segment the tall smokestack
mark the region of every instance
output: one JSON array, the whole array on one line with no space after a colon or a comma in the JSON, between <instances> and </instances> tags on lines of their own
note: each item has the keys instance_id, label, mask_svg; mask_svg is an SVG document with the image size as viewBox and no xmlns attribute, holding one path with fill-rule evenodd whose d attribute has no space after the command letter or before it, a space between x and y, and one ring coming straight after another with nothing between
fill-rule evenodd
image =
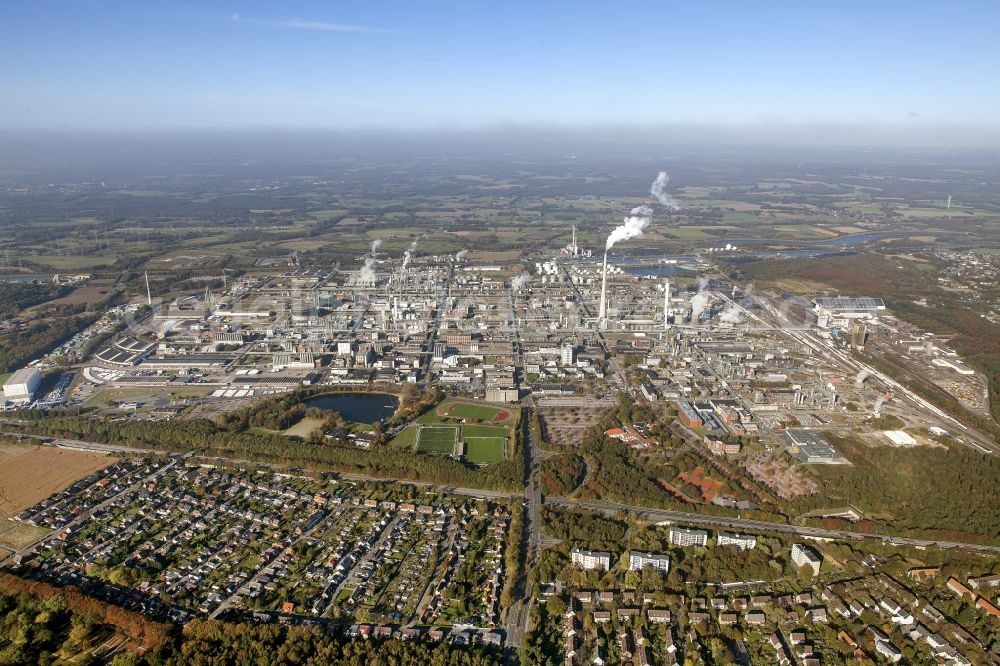
<instances>
[{"instance_id":1,"label":"tall smokestack","mask_svg":"<svg viewBox=\"0 0 1000 666\"><path fill-rule=\"evenodd\" d=\"M603 328L605 324L607 316L606 305L606 288L607 266L607 260L608 256L607 251L604 254L602 274L602 280L599 310L599 328Z\"/></svg>"},{"instance_id":2,"label":"tall smokestack","mask_svg":"<svg viewBox=\"0 0 1000 666\"><path fill-rule=\"evenodd\" d=\"M669 318L671 302L671 287L669 278L665 280L664 312L664 330L669 330Z\"/></svg>"},{"instance_id":3,"label":"tall smokestack","mask_svg":"<svg viewBox=\"0 0 1000 666\"><path fill-rule=\"evenodd\" d=\"M148 305L152 307L152 301L150 288L148 278L148 272L144 272L145 277L145 281L147 289L147 293Z\"/></svg>"},{"instance_id":4,"label":"tall smokestack","mask_svg":"<svg viewBox=\"0 0 1000 666\"><path fill-rule=\"evenodd\" d=\"M574 258L578 257L578 252L576 238L576 228L573 224L572 231L572 250Z\"/></svg>"}]
</instances>

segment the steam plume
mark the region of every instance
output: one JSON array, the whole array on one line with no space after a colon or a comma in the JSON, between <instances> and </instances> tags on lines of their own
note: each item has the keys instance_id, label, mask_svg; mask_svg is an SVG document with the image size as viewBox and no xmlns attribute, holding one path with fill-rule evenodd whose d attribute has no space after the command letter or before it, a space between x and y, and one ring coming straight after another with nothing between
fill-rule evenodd
<instances>
[{"instance_id":1,"label":"steam plume","mask_svg":"<svg viewBox=\"0 0 1000 666\"><path fill-rule=\"evenodd\" d=\"M719 316L720 321L732 324L739 324L743 322L745 318L743 311L737 306L734 304L727 307Z\"/></svg>"},{"instance_id":2,"label":"steam plume","mask_svg":"<svg viewBox=\"0 0 1000 666\"><path fill-rule=\"evenodd\" d=\"M660 171L650 187L650 194L663 206L671 210L680 210L680 205L676 200L665 191L670 179L666 172Z\"/></svg>"},{"instance_id":3,"label":"steam plume","mask_svg":"<svg viewBox=\"0 0 1000 666\"><path fill-rule=\"evenodd\" d=\"M706 309L708 307L710 298L708 293L700 290L691 300L690 304L692 309L692 313L691 317L692 323L697 323L700 319L702 314Z\"/></svg>"},{"instance_id":4,"label":"steam plume","mask_svg":"<svg viewBox=\"0 0 1000 666\"><path fill-rule=\"evenodd\" d=\"M632 209L629 215L624 218L623 224L615 228L608 237L606 243L606 250L609 250L618 242L641 236L645 229L651 221L652 210L647 206L643 205Z\"/></svg>"},{"instance_id":5,"label":"steam plume","mask_svg":"<svg viewBox=\"0 0 1000 666\"><path fill-rule=\"evenodd\" d=\"M371 285L377 283L377 277L374 270L375 260L372 256L365 259L363 267L349 279L348 283L354 285Z\"/></svg>"},{"instance_id":6,"label":"steam plume","mask_svg":"<svg viewBox=\"0 0 1000 666\"><path fill-rule=\"evenodd\" d=\"M415 251L417 246L418 240L422 237L417 237L419 238L414 239L407 250L404 251L403 262L401 270L405 270L410 262L412 255Z\"/></svg>"},{"instance_id":7,"label":"steam plume","mask_svg":"<svg viewBox=\"0 0 1000 666\"><path fill-rule=\"evenodd\" d=\"M374 239L371 244L371 254L374 255L383 244L383 239Z\"/></svg>"},{"instance_id":8,"label":"steam plume","mask_svg":"<svg viewBox=\"0 0 1000 666\"><path fill-rule=\"evenodd\" d=\"M460 261L464 260L469 251L468 249L462 249L456 253L455 258L456 261Z\"/></svg>"},{"instance_id":9,"label":"steam plume","mask_svg":"<svg viewBox=\"0 0 1000 666\"><path fill-rule=\"evenodd\" d=\"M511 284L511 288L515 290L519 290L525 287L530 279L530 275L526 273L522 273L512 279Z\"/></svg>"}]
</instances>

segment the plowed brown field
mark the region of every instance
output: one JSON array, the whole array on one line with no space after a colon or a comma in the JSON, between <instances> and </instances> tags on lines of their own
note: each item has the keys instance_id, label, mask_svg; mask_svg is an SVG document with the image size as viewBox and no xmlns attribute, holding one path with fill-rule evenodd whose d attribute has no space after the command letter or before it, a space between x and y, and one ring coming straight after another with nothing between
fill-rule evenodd
<instances>
[{"instance_id":1,"label":"plowed brown field","mask_svg":"<svg viewBox=\"0 0 1000 666\"><path fill-rule=\"evenodd\" d=\"M3 460L0 466L0 514L14 514L63 489L75 481L107 467L117 461L117 458L103 454L48 447L32 447Z\"/></svg>"}]
</instances>

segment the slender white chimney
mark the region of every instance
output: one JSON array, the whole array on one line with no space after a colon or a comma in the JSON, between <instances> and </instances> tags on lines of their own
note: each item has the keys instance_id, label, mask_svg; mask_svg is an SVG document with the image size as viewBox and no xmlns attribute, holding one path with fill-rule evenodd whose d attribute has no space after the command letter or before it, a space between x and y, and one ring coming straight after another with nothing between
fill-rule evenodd
<instances>
[{"instance_id":1,"label":"slender white chimney","mask_svg":"<svg viewBox=\"0 0 1000 666\"><path fill-rule=\"evenodd\" d=\"M671 287L669 277L665 282L664 311L664 330L669 330L669 320L671 301Z\"/></svg>"},{"instance_id":2,"label":"slender white chimney","mask_svg":"<svg viewBox=\"0 0 1000 666\"><path fill-rule=\"evenodd\" d=\"M145 277L145 281L147 289L147 293L148 305L152 307L152 301L150 288L148 278L148 272L144 272Z\"/></svg>"},{"instance_id":3,"label":"slender white chimney","mask_svg":"<svg viewBox=\"0 0 1000 666\"><path fill-rule=\"evenodd\" d=\"M574 258L578 256L577 244L576 239L576 228L573 224L572 231L572 250Z\"/></svg>"},{"instance_id":4,"label":"slender white chimney","mask_svg":"<svg viewBox=\"0 0 1000 666\"><path fill-rule=\"evenodd\" d=\"M607 317L606 298L607 256L607 250L604 255L602 274L602 280L599 309L599 327L604 328Z\"/></svg>"}]
</instances>

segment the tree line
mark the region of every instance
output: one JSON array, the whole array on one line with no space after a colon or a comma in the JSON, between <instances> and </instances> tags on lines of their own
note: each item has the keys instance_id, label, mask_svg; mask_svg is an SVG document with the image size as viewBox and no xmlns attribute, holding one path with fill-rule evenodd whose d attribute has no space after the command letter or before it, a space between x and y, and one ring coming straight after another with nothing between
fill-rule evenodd
<instances>
[{"instance_id":1,"label":"tree line","mask_svg":"<svg viewBox=\"0 0 1000 666\"><path fill-rule=\"evenodd\" d=\"M0 663L15 666L55 663L60 656L72 656L75 663L91 663L93 649L108 637L108 628L129 639L128 648L117 652L108 662L113 666L251 665L270 666L351 666L425 664L431 666L500 666L502 660L498 651L476 646L455 648L447 644L432 644L421 641L359 641L326 632L317 627L283 627L273 624L230 623L197 619L181 628L147 619L140 614L85 596L73 587L61 588L0 573Z\"/></svg>"},{"instance_id":2,"label":"tree line","mask_svg":"<svg viewBox=\"0 0 1000 666\"><path fill-rule=\"evenodd\" d=\"M392 455L384 455L347 445L302 441L275 434L255 432L231 432L206 419L159 421L117 421L101 416L82 414L56 414L26 409L18 414L25 420L11 428L18 427L28 434L112 444L136 448L151 448L182 453L193 451L206 455L249 460L292 467L303 467L387 478L507 491L523 489L523 449L518 442L514 456L507 460L475 468L445 456L425 455L402 449L394 450Z\"/></svg>"}]
</instances>

